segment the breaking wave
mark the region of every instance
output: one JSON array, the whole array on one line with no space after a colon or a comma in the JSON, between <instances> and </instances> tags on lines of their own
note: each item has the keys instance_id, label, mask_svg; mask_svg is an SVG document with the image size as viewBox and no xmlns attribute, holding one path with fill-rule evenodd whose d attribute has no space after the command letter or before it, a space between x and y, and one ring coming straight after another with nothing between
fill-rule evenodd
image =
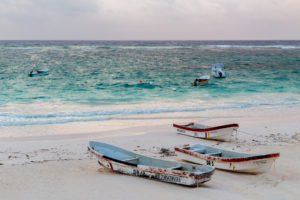
<instances>
[{"instance_id":1,"label":"breaking wave","mask_svg":"<svg viewBox=\"0 0 300 200\"><path fill-rule=\"evenodd\" d=\"M137 114L154 114L161 113L184 112L198 112L210 110L235 109L251 107L258 106L269 106L292 105L299 105L300 102L245 102L240 104L232 105L213 106L201 107L159 107L155 108L135 109L104 110L92 111L71 112L67 111L63 112L41 113L32 114L0 113L0 126L15 126L34 125L57 124L76 122L98 121L109 120L114 119L114 116L119 115L123 116Z\"/></svg>"}]
</instances>

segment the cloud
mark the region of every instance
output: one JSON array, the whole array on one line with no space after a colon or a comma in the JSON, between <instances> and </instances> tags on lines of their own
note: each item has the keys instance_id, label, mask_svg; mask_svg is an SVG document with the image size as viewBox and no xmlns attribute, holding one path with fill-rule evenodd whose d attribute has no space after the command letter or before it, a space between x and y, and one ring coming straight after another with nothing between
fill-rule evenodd
<instances>
[{"instance_id":1,"label":"cloud","mask_svg":"<svg viewBox=\"0 0 300 200\"><path fill-rule=\"evenodd\" d=\"M299 38L300 28L299 22L300 20L300 14L297 9L300 5L299 0L200 0L173 0L169 1L153 0L130 0L126 1L118 0L102 0L100 3L102 11L102 17L112 22L114 30L128 38L134 39L135 35L147 35L147 38L162 39L278 39L282 38L286 39Z\"/></svg>"},{"instance_id":2,"label":"cloud","mask_svg":"<svg viewBox=\"0 0 300 200\"><path fill-rule=\"evenodd\" d=\"M0 39L121 39L239 39L300 39L300 14L298 10L300 6L300 1L296 0L62 0L0 0L0 26L4 28L0 31Z\"/></svg>"},{"instance_id":3,"label":"cloud","mask_svg":"<svg viewBox=\"0 0 300 200\"><path fill-rule=\"evenodd\" d=\"M43 11L55 13L59 13L63 15L68 15L66 14L74 13L78 14L89 11L95 10L95 5L97 5L99 1L95 0L63 0L65 1L57 0L53 0L49 1L45 0L1 0L0 4L0 8L1 12L5 12L6 11L11 12L15 12L15 13L20 11L22 12L24 11L28 13L28 12L35 11Z\"/></svg>"},{"instance_id":4,"label":"cloud","mask_svg":"<svg viewBox=\"0 0 300 200\"><path fill-rule=\"evenodd\" d=\"M59 39L61 36L63 40L70 36L75 29L81 26L81 23L85 24L92 14L97 14L98 10L98 0L53 0L49 1L45 0L0 0L0 24L3 28L0 34L0 39L4 38L13 39Z\"/></svg>"}]
</instances>

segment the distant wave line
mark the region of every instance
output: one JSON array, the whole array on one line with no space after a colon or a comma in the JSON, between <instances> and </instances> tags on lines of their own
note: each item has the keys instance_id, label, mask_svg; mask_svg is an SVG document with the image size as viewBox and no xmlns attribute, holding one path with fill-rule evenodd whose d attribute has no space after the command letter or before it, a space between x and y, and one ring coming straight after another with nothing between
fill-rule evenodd
<instances>
[{"instance_id":1,"label":"distant wave line","mask_svg":"<svg viewBox=\"0 0 300 200\"><path fill-rule=\"evenodd\" d=\"M288 49L300 49L300 46L286 45L206 45L210 47L223 48L271 48Z\"/></svg>"},{"instance_id":2,"label":"distant wave line","mask_svg":"<svg viewBox=\"0 0 300 200\"><path fill-rule=\"evenodd\" d=\"M51 46L39 47L31 46L9 47L0 47L0 49L19 50L34 50L38 49L57 50L79 50L92 51L102 49L142 49L146 50L165 49L192 49L213 48L227 48L248 49L268 49L272 48L277 49L300 49L300 46L290 45L248 45L216 44L201 44L203 45L187 46L182 46L178 45L174 46L154 46L156 45L151 46L147 45L143 46L133 46L111 45L89 46Z\"/></svg>"}]
</instances>

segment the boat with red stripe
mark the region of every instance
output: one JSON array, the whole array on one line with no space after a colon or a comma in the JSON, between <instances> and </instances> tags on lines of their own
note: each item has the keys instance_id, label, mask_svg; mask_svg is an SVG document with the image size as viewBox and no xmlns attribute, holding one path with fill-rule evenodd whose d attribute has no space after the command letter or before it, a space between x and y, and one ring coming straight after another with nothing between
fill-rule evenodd
<instances>
[{"instance_id":1,"label":"boat with red stripe","mask_svg":"<svg viewBox=\"0 0 300 200\"><path fill-rule=\"evenodd\" d=\"M231 124L227 124L218 126L211 126L203 125L192 122L192 123L187 124L185 125L173 124L173 127L176 128L176 132L180 134L186 135L199 138L215 140L228 141L231 139L231 136L235 130L236 132L239 126L239 125L235 123Z\"/></svg>"},{"instance_id":2,"label":"boat with red stripe","mask_svg":"<svg viewBox=\"0 0 300 200\"><path fill-rule=\"evenodd\" d=\"M184 160L195 163L204 165L208 165L216 167L218 169L227 170L237 172L251 173L255 174L267 172L275 161L280 155L279 153L263 154L253 154L236 152L198 144L188 147L179 148L181 147L175 147L176 153Z\"/></svg>"}]
</instances>

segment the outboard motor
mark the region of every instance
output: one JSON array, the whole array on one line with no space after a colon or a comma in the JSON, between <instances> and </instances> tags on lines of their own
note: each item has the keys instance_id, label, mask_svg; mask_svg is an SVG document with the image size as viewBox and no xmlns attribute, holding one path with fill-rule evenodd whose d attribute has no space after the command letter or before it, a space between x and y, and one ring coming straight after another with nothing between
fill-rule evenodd
<instances>
[{"instance_id":1,"label":"outboard motor","mask_svg":"<svg viewBox=\"0 0 300 200\"><path fill-rule=\"evenodd\" d=\"M194 86L197 86L198 80L199 79L195 79L194 82Z\"/></svg>"},{"instance_id":2,"label":"outboard motor","mask_svg":"<svg viewBox=\"0 0 300 200\"><path fill-rule=\"evenodd\" d=\"M220 78L224 77L223 76L222 72L219 71L218 73Z\"/></svg>"}]
</instances>

